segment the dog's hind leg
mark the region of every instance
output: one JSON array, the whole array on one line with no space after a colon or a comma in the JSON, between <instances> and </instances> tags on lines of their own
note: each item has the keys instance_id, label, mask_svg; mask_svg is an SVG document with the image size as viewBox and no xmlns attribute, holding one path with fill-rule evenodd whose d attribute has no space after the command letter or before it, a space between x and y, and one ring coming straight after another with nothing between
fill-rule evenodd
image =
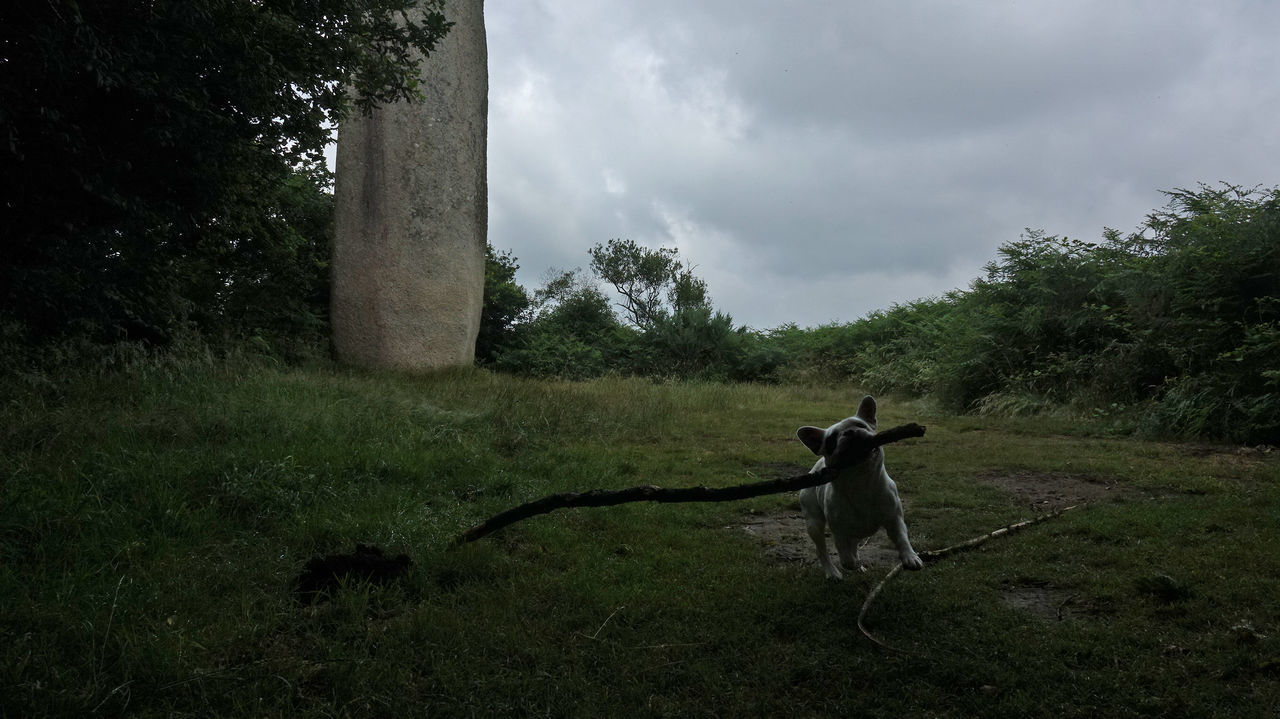
<instances>
[{"instance_id":1,"label":"dog's hind leg","mask_svg":"<svg viewBox=\"0 0 1280 719\"><path fill-rule=\"evenodd\" d=\"M821 519L815 520L806 514L806 523L809 535L815 544L819 564L829 579L839 580L843 578L843 574L837 566L832 562L828 551L825 533L825 521Z\"/></svg>"},{"instance_id":2,"label":"dog's hind leg","mask_svg":"<svg viewBox=\"0 0 1280 719\"><path fill-rule=\"evenodd\" d=\"M866 568L859 559L858 545L858 541L848 537L844 537L833 532L833 538L840 560L840 564L845 570L864 572Z\"/></svg>"}]
</instances>

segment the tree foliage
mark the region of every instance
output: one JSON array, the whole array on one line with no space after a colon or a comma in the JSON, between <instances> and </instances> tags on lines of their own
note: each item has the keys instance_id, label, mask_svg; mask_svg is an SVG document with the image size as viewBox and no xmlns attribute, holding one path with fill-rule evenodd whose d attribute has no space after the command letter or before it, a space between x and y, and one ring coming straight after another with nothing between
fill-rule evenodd
<instances>
[{"instance_id":1,"label":"tree foliage","mask_svg":"<svg viewBox=\"0 0 1280 719\"><path fill-rule=\"evenodd\" d=\"M515 277L519 267L517 260L509 251L498 252L491 244L486 244L485 282L483 294L483 308L475 355L478 363L489 364L495 361L500 348L514 344L520 328L519 324L531 307L531 299L525 289L517 283Z\"/></svg>"},{"instance_id":2,"label":"tree foliage","mask_svg":"<svg viewBox=\"0 0 1280 719\"><path fill-rule=\"evenodd\" d=\"M207 332L255 332L301 293L315 301L328 242L322 152L337 121L348 111L347 82L355 91L354 105L366 112L380 102L418 97L415 53L428 53L448 29L438 0L286 0L94 1L4 2L0 12L0 222L6 235L5 258L0 270L0 314L32 341L76 332L105 340L128 338L164 342L187 324ZM324 312L308 302L307 313Z\"/></svg>"},{"instance_id":3,"label":"tree foliage","mask_svg":"<svg viewBox=\"0 0 1280 719\"><path fill-rule=\"evenodd\" d=\"M688 267L681 261L675 248L646 248L632 240L615 238L602 245L598 243L589 249L590 267L597 277L613 286L623 300L619 305L629 322L637 328L648 328L663 319L687 310L710 307L706 283L694 275L692 267Z\"/></svg>"},{"instance_id":4,"label":"tree foliage","mask_svg":"<svg viewBox=\"0 0 1280 719\"><path fill-rule=\"evenodd\" d=\"M542 287L535 291L520 322L509 336L510 342L495 351L497 369L531 376L582 379L603 375L627 363L624 356L632 345L634 331L618 321L609 300L594 282L577 270L551 272Z\"/></svg>"},{"instance_id":5,"label":"tree foliage","mask_svg":"<svg viewBox=\"0 0 1280 719\"><path fill-rule=\"evenodd\" d=\"M733 324L732 317L712 309L705 282L684 265L675 249L650 250L630 240L612 240L606 245L596 244L589 251L594 278L578 270L552 272L532 296L525 314L515 321L494 353L496 369L529 375L581 379L611 373L677 379L731 380L756 381L772 379L783 358L781 353L765 344L761 336ZM620 320L599 281L610 283L624 300L616 306L624 311L627 321ZM496 321L481 329L481 337L497 329Z\"/></svg>"}]
</instances>

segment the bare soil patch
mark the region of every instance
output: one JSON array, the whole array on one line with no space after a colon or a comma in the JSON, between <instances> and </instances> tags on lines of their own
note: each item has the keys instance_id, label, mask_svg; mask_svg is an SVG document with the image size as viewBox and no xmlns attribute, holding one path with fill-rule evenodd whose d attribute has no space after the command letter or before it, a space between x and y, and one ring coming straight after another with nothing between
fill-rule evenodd
<instances>
[{"instance_id":1,"label":"bare soil patch","mask_svg":"<svg viewBox=\"0 0 1280 719\"><path fill-rule=\"evenodd\" d=\"M1047 513L1075 505L1109 500L1131 494L1131 490L1119 486L1114 479L1058 473L1017 472L990 472L979 476L980 480L1005 490L1039 513ZM797 501L783 510L771 512L748 511L726 529L746 532L756 540L762 552L781 566L794 565L817 568L816 552L807 532L803 515ZM1007 580L998 591L1003 604L1045 622L1058 622L1096 618L1109 610L1094 599L1046 582L1028 579ZM860 548L859 557L867 568L891 568L901 560L885 533L879 532ZM750 474L765 479L794 476L805 472L808 468L779 461L756 467ZM828 533L828 550L833 562L839 561Z\"/></svg>"},{"instance_id":2,"label":"bare soil patch","mask_svg":"<svg viewBox=\"0 0 1280 719\"><path fill-rule=\"evenodd\" d=\"M1104 612L1104 608L1089 598L1081 596L1067 589L1042 582L1026 580L1006 583L1000 590L1000 598L1005 605L1025 612L1041 620L1052 622L1096 617Z\"/></svg>"},{"instance_id":3,"label":"bare soil patch","mask_svg":"<svg viewBox=\"0 0 1280 719\"><path fill-rule=\"evenodd\" d=\"M806 566L817 566L816 550L808 534L802 512L797 504L782 512L774 513L745 513L740 521L727 528L746 532L756 538L764 554L780 563L789 564L797 563ZM864 565L871 567L890 567L899 562L898 554L884 533L879 532L860 548L859 556ZM838 564L837 554L828 532L828 552L834 562Z\"/></svg>"},{"instance_id":4,"label":"bare soil patch","mask_svg":"<svg viewBox=\"0 0 1280 719\"><path fill-rule=\"evenodd\" d=\"M743 531L755 538L764 554L782 564L794 564L817 567L816 549L808 535L803 515L798 502L794 502L781 512L764 512L752 511L744 513L739 521L729 525L728 529ZM896 550L883 532L879 532L860 548L859 555L863 564L869 567L891 567L899 562ZM810 467L786 462L774 462L757 466L750 473L764 480L791 477L808 472ZM838 557L828 531L828 553L838 565Z\"/></svg>"},{"instance_id":5,"label":"bare soil patch","mask_svg":"<svg viewBox=\"0 0 1280 719\"><path fill-rule=\"evenodd\" d=\"M978 475L979 480L1008 492L1037 511L1048 512L1071 506L1117 498L1127 494L1113 478L1074 475L1063 473L1051 473L1024 471L1006 472L992 471Z\"/></svg>"},{"instance_id":6,"label":"bare soil patch","mask_svg":"<svg viewBox=\"0 0 1280 719\"><path fill-rule=\"evenodd\" d=\"M1187 444L1165 444L1163 446L1176 453L1195 458L1209 458L1216 462L1231 466L1236 466L1249 468L1277 459L1277 453L1274 447L1268 445L1242 446Z\"/></svg>"},{"instance_id":7,"label":"bare soil patch","mask_svg":"<svg viewBox=\"0 0 1280 719\"><path fill-rule=\"evenodd\" d=\"M979 475L978 479L1008 492L1040 514L1071 506L1118 498L1132 493L1111 478L1025 471L989 472ZM817 565L816 552L807 532L803 515L796 501L785 509L777 512L750 511L726 528L745 532L756 539L763 553L781 564ZM1011 588L1009 596L1012 605L1026 608L1039 616L1065 616L1071 612L1067 595L1047 587L1030 587L1025 590ZM885 533L879 532L860 548L860 559L869 567L893 567L900 559ZM787 462L774 462L756 466L749 474L764 480L795 476L807 472L809 467ZM835 562L836 553L828 532L828 551Z\"/></svg>"}]
</instances>

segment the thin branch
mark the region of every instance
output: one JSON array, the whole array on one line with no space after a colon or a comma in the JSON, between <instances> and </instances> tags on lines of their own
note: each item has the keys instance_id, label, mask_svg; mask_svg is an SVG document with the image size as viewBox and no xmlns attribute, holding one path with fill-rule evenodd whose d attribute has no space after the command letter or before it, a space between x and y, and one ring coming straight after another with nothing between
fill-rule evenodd
<instances>
[{"instance_id":1,"label":"thin branch","mask_svg":"<svg viewBox=\"0 0 1280 719\"><path fill-rule=\"evenodd\" d=\"M631 502L650 501L662 503L715 502L731 501L801 489L828 483L841 467L848 466L882 445L925 435L925 427L911 422L873 435L853 430L841 435L834 465L817 472L787 478L720 488L711 488L704 486L668 489L652 485L645 485L617 490L594 490L578 493L564 493L549 495L502 512L464 531L452 541L454 546L474 541L516 522L563 508L612 506Z\"/></svg>"},{"instance_id":2,"label":"thin branch","mask_svg":"<svg viewBox=\"0 0 1280 719\"><path fill-rule=\"evenodd\" d=\"M604 628L615 615L625 607L625 605L621 605L611 613L597 629L593 634L588 636L581 632L574 632L578 635L591 640L597 640L598 636Z\"/></svg>"},{"instance_id":3,"label":"thin branch","mask_svg":"<svg viewBox=\"0 0 1280 719\"><path fill-rule=\"evenodd\" d=\"M1015 532L1026 527L1057 517L1066 512L1075 509L1079 505L1072 505L1038 517L1009 525L995 530L989 533L942 549L922 552L919 554L924 561L935 561L945 556L974 548L991 539Z\"/></svg>"},{"instance_id":4,"label":"thin branch","mask_svg":"<svg viewBox=\"0 0 1280 719\"><path fill-rule=\"evenodd\" d=\"M975 548L994 538L1007 535L1032 525L1055 518L1077 506L1073 505L1042 516L1005 526L975 538L937 550L919 552L919 556L927 562L934 562L950 554L957 553ZM867 596L862 605L857 618L857 627L865 637L878 647L890 652L910 654L912 653L887 644L873 635L864 624L864 619L872 603L879 595L885 585L901 572L902 565L897 563L880 581Z\"/></svg>"},{"instance_id":5,"label":"thin branch","mask_svg":"<svg viewBox=\"0 0 1280 719\"><path fill-rule=\"evenodd\" d=\"M857 626L864 636L881 649L894 653L909 653L881 641L867 630L863 622L865 616L872 602L879 594L888 581L901 572L903 564L899 563L894 565L885 577L873 588L864 601L857 618Z\"/></svg>"}]
</instances>

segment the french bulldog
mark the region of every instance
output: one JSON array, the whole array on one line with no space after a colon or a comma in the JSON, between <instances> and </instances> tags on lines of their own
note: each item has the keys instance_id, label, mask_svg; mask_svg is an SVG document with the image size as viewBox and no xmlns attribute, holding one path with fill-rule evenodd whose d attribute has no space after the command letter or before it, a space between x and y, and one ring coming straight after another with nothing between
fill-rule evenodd
<instances>
[{"instance_id":1,"label":"french bulldog","mask_svg":"<svg viewBox=\"0 0 1280 719\"><path fill-rule=\"evenodd\" d=\"M847 570L866 571L858 556L859 544L883 528L898 551L903 567L910 570L922 569L923 562L911 546L896 485L885 470L882 446L851 466L843 467L831 482L802 490L799 497L809 534L816 546L819 562L827 578L838 580L844 578L841 570L832 563L827 550L825 530L830 527L842 567ZM833 460L842 433L851 432L869 436L875 434L877 405L869 394L861 400L856 414L825 429L809 426L799 428L796 435L804 445L819 457L810 472L817 472L829 465L838 466Z\"/></svg>"}]
</instances>

